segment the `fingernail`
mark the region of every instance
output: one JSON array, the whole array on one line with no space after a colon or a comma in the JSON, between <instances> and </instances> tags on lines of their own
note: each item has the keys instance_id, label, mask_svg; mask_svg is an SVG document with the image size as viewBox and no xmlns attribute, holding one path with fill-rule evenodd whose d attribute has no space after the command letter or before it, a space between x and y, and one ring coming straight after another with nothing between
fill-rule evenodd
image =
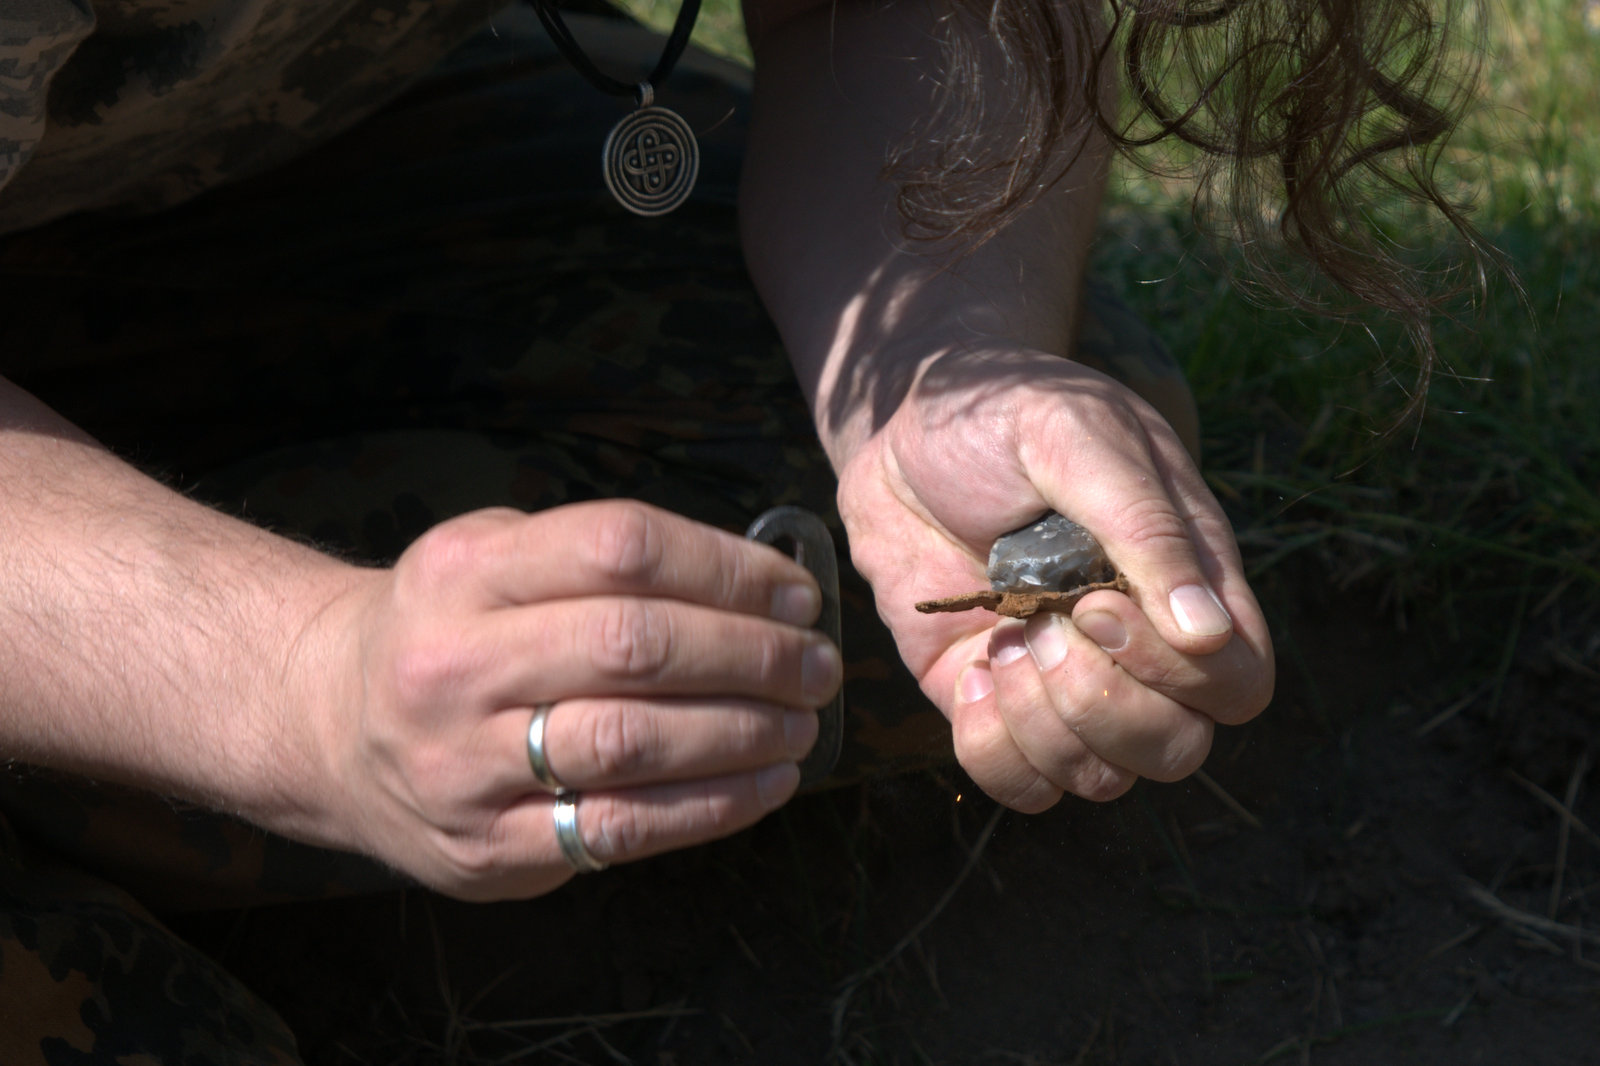
<instances>
[{"instance_id":1,"label":"fingernail","mask_svg":"<svg viewBox=\"0 0 1600 1066\"><path fill-rule=\"evenodd\" d=\"M819 640L806 650L803 656L801 682L806 699L815 706L830 699L841 681L842 665L838 651L827 640Z\"/></svg>"},{"instance_id":2,"label":"fingernail","mask_svg":"<svg viewBox=\"0 0 1600 1066\"><path fill-rule=\"evenodd\" d=\"M1052 612L1043 612L1035 615L1027 621L1024 631L1026 642L1038 668L1042 671L1047 671L1059 665L1067 657L1068 645L1066 627L1069 623L1059 615Z\"/></svg>"},{"instance_id":3,"label":"fingernail","mask_svg":"<svg viewBox=\"0 0 1600 1066\"><path fill-rule=\"evenodd\" d=\"M773 592L771 615L776 620L799 626L809 626L820 613L820 593L813 585L802 583L779 585Z\"/></svg>"},{"instance_id":4,"label":"fingernail","mask_svg":"<svg viewBox=\"0 0 1600 1066\"><path fill-rule=\"evenodd\" d=\"M786 749L789 755L797 761L805 757L814 745L819 729L818 717L814 712L786 712L784 716L784 726Z\"/></svg>"},{"instance_id":5,"label":"fingernail","mask_svg":"<svg viewBox=\"0 0 1600 1066\"><path fill-rule=\"evenodd\" d=\"M1027 649L1021 635L1020 628L1014 625L1002 629L996 628L990 650L989 661L995 666L1006 666L1022 657Z\"/></svg>"},{"instance_id":6,"label":"fingernail","mask_svg":"<svg viewBox=\"0 0 1600 1066\"><path fill-rule=\"evenodd\" d=\"M1108 653L1122 650L1128 642L1128 634L1120 618L1110 611L1088 611L1074 618L1075 626Z\"/></svg>"},{"instance_id":7,"label":"fingernail","mask_svg":"<svg viewBox=\"0 0 1600 1066\"><path fill-rule=\"evenodd\" d=\"M1169 595L1169 606L1181 630L1187 634L1197 636L1212 636L1230 631L1232 627L1231 618L1213 592L1204 586L1195 584L1178 587Z\"/></svg>"},{"instance_id":8,"label":"fingernail","mask_svg":"<svg viewBox=\"0 0 1600 1066\"><path fill-rule=\"evenodd\" d=\"M800 781L800 771L795 763L781 763L766 768L758 772L755 779L758 800L766 810L772 810L782 805L792 796Z\"/></svg>"},{"instance_id":9,"label":"fingernail","mask_svg":"<svg viewBox=\"0 0 1600 1066\"><path fill-rule=\"evenodd\" d=\"M960 700L965 703L975 703L989 696L994 690L993 676L988 666L983 663L976 662L969 665L958 678L957 692Z\"/></svg>"}]
</instances>

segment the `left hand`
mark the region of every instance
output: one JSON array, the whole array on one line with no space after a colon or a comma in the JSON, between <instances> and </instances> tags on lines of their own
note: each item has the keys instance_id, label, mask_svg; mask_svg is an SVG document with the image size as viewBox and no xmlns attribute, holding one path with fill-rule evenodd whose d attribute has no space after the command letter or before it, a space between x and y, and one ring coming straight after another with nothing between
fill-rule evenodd
<instances>
[{"instance_id":1,"label":"left hand","mask_svg":"<svg viewBox=\"0 0 1600 1066\"><path fill-rule=\"evenodd\" d=\"M927 362L895 410L841 465L839 501L855 565L874 586L878 607L923 690L952 721L956 752L965 769L988 794L1019 811L1043 811L1066 792L1102 801L1126 791L1139 776L1172 781L1197 770L1208 753L1215 723L1238 724L1260 713L1271 697L1274 674L1270 635L1246 579L1230 525L1175 433L1147 402L1105 375L1053 355L1024 348L991 346L948 352ZM1053 508L1092 531L1131 584L1130 592L1098 591L1078 602L1071 619L1044 611L1023 623L980 610L954 614L919 615L915 602L987 588L986 557L994 540Z\"/></svg>"}]
</instances>

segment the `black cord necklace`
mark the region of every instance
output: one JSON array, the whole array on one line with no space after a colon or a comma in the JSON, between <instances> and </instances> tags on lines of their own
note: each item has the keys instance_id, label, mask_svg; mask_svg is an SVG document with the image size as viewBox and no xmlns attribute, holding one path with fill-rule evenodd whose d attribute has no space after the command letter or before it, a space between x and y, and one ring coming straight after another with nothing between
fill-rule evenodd
<instances>
[{"instance_id":1,"label":"black cord necklace","mask_svg":"<svg viewBox=\"0 0 1600 1066\"><path fill-rule=\"evenodd\" d=\"M567 61L590 83L607 94L634 97L639 107L612 127L603 149L603 174L607 188L622 207L638 215L652 216L670 213L690 195L698 175L699 149L691 129L680 115L654 103L655 90L664 83L687 46L702 0L684 0L659 61L646 79L635 86L604 74L586 55L550 0L531 0L550 38Z\"/></svg>"}]
</instances>

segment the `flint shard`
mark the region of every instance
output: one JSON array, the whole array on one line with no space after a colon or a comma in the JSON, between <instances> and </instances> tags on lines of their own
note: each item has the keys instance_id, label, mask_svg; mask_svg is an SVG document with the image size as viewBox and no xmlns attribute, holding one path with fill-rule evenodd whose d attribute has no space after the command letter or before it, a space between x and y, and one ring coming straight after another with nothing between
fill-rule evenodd
<instances>
[{"instance_id":1,"label":"flint shard","mask_svg":"<svg viewBox=\"0 0 1600 1066\"><path fill-rule=\"evenodd\" d=\"M994 591L1032 593L1044 591L1063 591L1089 584L1114 579L1115 571L1099 543L1085 528L1058 513L1053 512L1036 521L997 539L990 552L987 573Z\"/></svg>"}]
</instances>

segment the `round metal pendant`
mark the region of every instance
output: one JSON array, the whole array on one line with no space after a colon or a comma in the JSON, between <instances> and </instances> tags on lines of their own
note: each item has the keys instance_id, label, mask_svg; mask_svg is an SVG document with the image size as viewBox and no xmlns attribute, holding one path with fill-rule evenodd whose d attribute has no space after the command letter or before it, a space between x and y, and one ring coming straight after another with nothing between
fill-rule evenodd
<instances>
[{"instance_id":1,"label":"round metal pendant","mask_svg":"<svg viewBox=\"0 0 1600 1066\"><path fill-rule=\"evenodd\" d=\"M656 106L645 106L625 117L612 128L603 148L604 181L615 199L627 210L642 216L658 216L674 210L690 195L698 175L699 157L698 146L689 125L672 110Z\"/></svg>"}]
</instances>

